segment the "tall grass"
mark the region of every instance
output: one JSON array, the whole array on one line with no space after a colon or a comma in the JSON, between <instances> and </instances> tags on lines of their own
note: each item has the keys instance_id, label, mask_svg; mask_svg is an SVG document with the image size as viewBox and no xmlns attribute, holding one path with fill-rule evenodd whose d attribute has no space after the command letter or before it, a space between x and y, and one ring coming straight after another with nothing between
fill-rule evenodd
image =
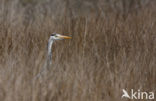
<instances>
[{"instance_id":1,"label":"tall grass","mask_svg":"<svg viewBox=\"0 0 156 101\"><path fill-rule=\"evenodd\" d=\"M55 15L39 11L34 11L33 6L23 7L18 0L14 0L14 2L6 3L5 2L1 3L0 16L1 14L0 21L0 100L3 101L121 101L126 99L121 99L122 89L127 89L128 91L131 89L146 91L156 91L155 85L156 85L156 42L156 21L155 17L156 15L155 10L151 7L141 9L139 12L133 12L124 16L113 12L106 15L108 16L102 16L103 11L98 12L98 16L87 14L93 17L83 16L71 16L71 11L67 8L63 9L62 14L55 17ZM34 77L41 71L46 59L48 38L52 32L63 33L61 34L73 36L71 40L65 40L54 42L53 53L53 63L49 72L45 77L34 81ZM27 0L25 1L29 2L31 1Z\"/></svg>"}]
</instances>

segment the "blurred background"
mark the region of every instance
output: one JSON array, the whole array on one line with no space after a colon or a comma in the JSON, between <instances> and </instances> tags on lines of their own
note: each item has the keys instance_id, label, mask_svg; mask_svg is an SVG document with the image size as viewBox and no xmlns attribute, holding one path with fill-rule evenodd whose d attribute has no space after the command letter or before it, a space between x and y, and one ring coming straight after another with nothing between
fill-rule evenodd
<instances>
[{"instance_id":1,"label":"blurred background","mask_svg":"<svg viewBox=\"0 0 156 101\"><path fill-rule=\"evenodd\" d=\"M129 99L121 99L122 89L126 89L129 93L131 89L151 92L156 92L156 44L156 0L74 0L1 0L0 3L0 100L5 101L119 101L129 101ZM41 71L46 61L47 49L47 45L49 37L53 32L60 33L60 34L72 36L72 40L64 40L54 43L53 48L53 63L50 70L46 76L38 80L34 80L35 76Z\"/></svg>"}]
</instances>

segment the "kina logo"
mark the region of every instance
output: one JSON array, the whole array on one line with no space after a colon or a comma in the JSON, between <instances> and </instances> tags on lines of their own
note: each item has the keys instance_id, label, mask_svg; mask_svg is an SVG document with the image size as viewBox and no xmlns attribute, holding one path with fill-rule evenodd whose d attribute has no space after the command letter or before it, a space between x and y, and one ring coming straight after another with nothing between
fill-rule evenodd
<instances>
[{"instance_id":1,"label":"kina logo","mask_svg":"<svg viewBox=\"0 0 156 101\"><path fill-rule=\"evenodd\" d=\"M144 99L153 100L154 98L154 92L147 92L139 90L135 91L134 89L131 89L130 92L128 92L124 89L122 89L122 94L121 98L135 99Z\"/></svg>"}]
</instances>

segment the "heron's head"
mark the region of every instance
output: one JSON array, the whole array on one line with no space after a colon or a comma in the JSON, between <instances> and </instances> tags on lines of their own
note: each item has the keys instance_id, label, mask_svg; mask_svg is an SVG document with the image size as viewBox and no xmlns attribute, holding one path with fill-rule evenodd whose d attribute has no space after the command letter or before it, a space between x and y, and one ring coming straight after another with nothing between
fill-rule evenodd
<instances>
[{"instance_id":1,"label":"heron's head","mask_svg":"<svg viewBox=\"0 0 156 101\"><path fill-rule=\"evenodd\" d=\"M71 37L59 34L53 33L55 34L51 34L50 38L54 40L69 39L71 39Z\"/></svg>"}]
</instances>

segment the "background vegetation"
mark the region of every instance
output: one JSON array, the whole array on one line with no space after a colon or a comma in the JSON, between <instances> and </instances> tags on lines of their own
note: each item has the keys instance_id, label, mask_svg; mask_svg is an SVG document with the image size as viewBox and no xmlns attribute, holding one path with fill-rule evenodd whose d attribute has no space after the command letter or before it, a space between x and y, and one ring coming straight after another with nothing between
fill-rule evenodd
<instances>
[{"instance_id":1,"label":"background vegetation","mask_svg":"<svg viewBox=\"0 0 156 101\"><path fill-rule=\"evenodd\" d=\"M71 0L1 0L0 3L0 100L3 101L123 101L127 99L121 99L122 89L126 89L128 91L132 89L144 91L156 91L156 45L156 15L155 0L79 0L75 1ZM41 70L45 62L47 50L47 42L50 34L54 32L72 36L72 40L64 40L54 43L53 56L53 63L49 72L45 77L35 81L34 78Z\"/></svg>"}]
</instances>

